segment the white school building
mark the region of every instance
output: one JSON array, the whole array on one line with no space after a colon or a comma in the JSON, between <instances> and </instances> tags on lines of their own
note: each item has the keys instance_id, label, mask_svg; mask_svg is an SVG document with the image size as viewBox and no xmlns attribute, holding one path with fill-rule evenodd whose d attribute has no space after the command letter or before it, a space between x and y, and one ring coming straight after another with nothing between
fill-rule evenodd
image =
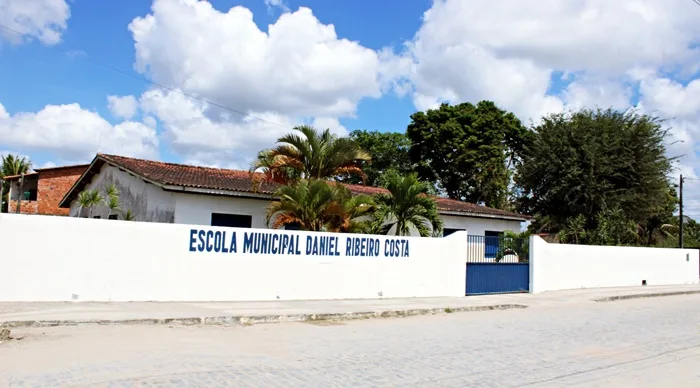
<instances>
[{"instance_id":1,"label":"white school building","mask_svg":"<svg viewBox=\"0 0 700 388\"><path fill-rule=\"evenodd\" d=\"M76 198L81 191L95 188L100 189L113 183L119 190L123 209L130 209L136 216L136 221L200 225L246 228L266 228L266 208L274 198L273 194L277 186L266 182L257 190L253 190L253 183L248 171L202 167L146 160L113 155L98 154L59 204L61 208L70 208L70 216L77 216L80 211ZM524 215L441 197L435 197L444 226L444 236L460 231L467 231L472 235L497 235L505 231L520 232L522 223L530 219ZM354 193L372 194L384 191L380 188L357 185L346 185ZM106 206L99 209L91 209L91 218L105 218L109 216Z\"/></svg>"}]
</instances>

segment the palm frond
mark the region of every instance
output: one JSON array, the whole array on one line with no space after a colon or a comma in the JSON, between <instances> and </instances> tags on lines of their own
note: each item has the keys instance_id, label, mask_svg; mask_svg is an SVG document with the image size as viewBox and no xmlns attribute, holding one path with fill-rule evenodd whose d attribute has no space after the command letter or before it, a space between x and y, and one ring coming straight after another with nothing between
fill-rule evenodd
<instances>
[{"instance_id":1,"label":"palm frond","mask_svg":"<svg viewBox=\"0 0 700 388\"><path fill-rule=\"evenodd\" d=\"M107 197L109 198L118 197L120 193L117 187L114 183L112 183L104 188L104 192Z\"/></svg>"},{"instance_id":2,"label":"palm frond","mask_svg":"<svg viewBox=\"0 0 700 388\"><path fill-rule=\"evenodd\" d=\"M122 213L123 220L128 221L132 221L136 219L136 215L130 209Z\"/></svg>"},{"instance_id":3,"label":"palm frond","mask_svg":"<svg viewBox=\"0 0 700 388\"><path fill-rule=\"evenodd\" d=\"M438 235L442 232L443 226L434 200L428 196L428 189L427 185L419 181L416 174L412 174L405 176L395 175L388 177L385 186L389 192L375 195L376 210L373 217L372 228L377 231L388 233L393 229L396 235L410 235L412 230L416 230L423 237Z\"/></svg>"}]
</instances>

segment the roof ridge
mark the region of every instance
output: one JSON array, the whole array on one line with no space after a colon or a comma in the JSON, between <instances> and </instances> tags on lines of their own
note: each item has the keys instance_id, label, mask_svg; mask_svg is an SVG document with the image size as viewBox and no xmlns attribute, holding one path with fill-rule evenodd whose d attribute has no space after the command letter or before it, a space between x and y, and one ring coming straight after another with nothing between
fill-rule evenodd
<instances>
[{"instance_id":1,"label":"roof ridge","mask_svg":"<svg viewBox=\"0 0 700 388\"><path fill-rule=\"evenodd\" d=\"M57 169L77 168L80 167L87 167L91 164L89 163L80 163L82 164L77 164L58 166L48 167L38 168L32 169L37 172L41 171Z\"/></svg>"},{"instance_id":2,"label":"roof ridge","mask_svg":"<svg viewBox=\"0 0 700 388\"><path fill-rule=\"evenodd\" d=\"M155 163L165 165L177 167L194 168L212 170L233 171L238 172L249 173L249 170L236 169L216 167L196 165L194 164L188 164L171 162L149 159L131 157L109 154L98 153L98 155L107 159L126 159L134 161L143 162Z\"/></svg>"}]
</instances>

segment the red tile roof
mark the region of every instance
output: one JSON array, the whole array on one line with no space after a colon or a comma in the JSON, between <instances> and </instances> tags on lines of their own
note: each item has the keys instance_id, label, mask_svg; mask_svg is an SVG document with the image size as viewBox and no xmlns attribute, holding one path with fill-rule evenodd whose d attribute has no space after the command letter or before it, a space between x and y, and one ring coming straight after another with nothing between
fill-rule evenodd
<instances>
[{"instance_id":1,"label":"red tile roof","mask_svg":"<svg viewBox=\"0 0 700 388\"><path fill-rule=\"evenodd\" d=\"M248 171L213 168L147 160L126 157L114 155L98 154L92 164L95 168L88 170L62 201L62 205L68 205L81 189L88 182L80 183L88 175L95 175L104 162L129 171L145 179L164 186L170 186L171 190L180 187L255 194L272 195L277 188L277 184L264 182L256 192L253 188L252 180ZM471 203L439 197L435 197L439 211L459 213L467 215L526 220L530 217L502 210L489 208ZM346 185L353 193L372 195L378 193L386 192L386 189L376 187L357 185Z\"/></svg>"},{"instance_id":2,"label":"red tile roof","mask_svg":"<svg viewBox=\"0 0 700 388\"><path fill-rule=\"evenodd\" d=\"M10 181L15 180L21 178L22 175L21 174L19 175L10 175L0 178L6 181ZM34 171L31 171L24 174L25 178L28 177L36 175L38 175L38 172Z\"/></svg>"},{"instance_id":3,"label":"red tile roof","mask_svg":"<svg viewBox=\"0 0 700 388\"><path fill-rule=\"evenodd\" d=\"M90 164L77 164L73 165L67 165L50 167L38 168L33 169L38 172L49 171L54 170L69 169L81 167L87 168Z\"/></svg>"},{"instance_id":4,"label":"red tile roof","mask_svg":"<svg viewBox=\"0 0 700 388\"><path fill-rule=\"evenodd\" d=\"M86 168L90 165L86 164L81 164L79 165L72 165L60 166L40 168L36 168L31 171L24 174L25 177L36 175L40 173L40 172L56 170L75 168L82 167ZM22 175L12 175L10 176L6 176L1 179L8 180L12 180L19 179Z\"/></svg>"}]
</instances>

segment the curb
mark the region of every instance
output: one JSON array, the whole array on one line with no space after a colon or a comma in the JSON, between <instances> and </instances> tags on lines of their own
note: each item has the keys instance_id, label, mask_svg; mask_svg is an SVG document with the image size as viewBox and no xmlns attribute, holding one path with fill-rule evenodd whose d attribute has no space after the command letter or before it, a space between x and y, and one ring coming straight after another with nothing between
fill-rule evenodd
<instances>
[{"instance_id":1,"label":"curb","mask_svg":"<svg viewBox=\"0 0 700 388\"><path fill-rule=\"evenodd\" d=\"M684 295L700 294L700 290L694 290L690 291L685 291L665 292L642 294L637 294L616 296L594 299L595 302L611 302L615 301L632 299L647 298Z\"/></svg>"},{"instance_id":2,"label":"curb","mask_svg":"<svg viewBox=\"0 0 700 388\"><path fill-rule=\"evenodd\" d=\"M248 316L229 316L207 317L175 318L153 318L114 320L38 320L12 321L0 322L0 327L20 328L89 325L176 325L183 326L206 325L241 325L246 326L265 323L337 321L385 318L397 318L448 313L515 309L523 309L529 306L516 304L503 304L501 305L435 308L429 309L391 310L368 312L312 314L274 315Z\"/></svg>"}]
</instances>

